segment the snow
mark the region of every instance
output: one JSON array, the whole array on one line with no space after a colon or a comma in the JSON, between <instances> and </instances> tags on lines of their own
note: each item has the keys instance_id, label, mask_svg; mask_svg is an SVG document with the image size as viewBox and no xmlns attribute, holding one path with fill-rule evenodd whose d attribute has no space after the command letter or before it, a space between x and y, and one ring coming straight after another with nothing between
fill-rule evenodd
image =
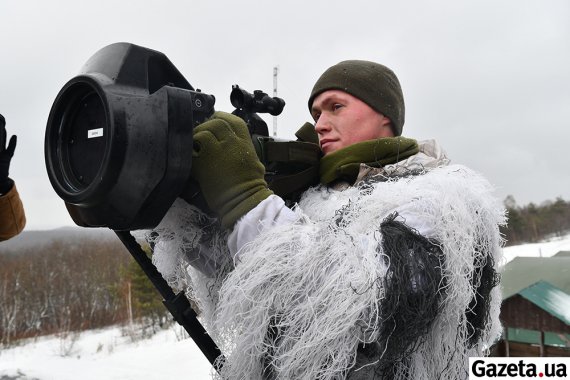
<instances>
[{"instance_id":1,"label":"snow","mask_svg":"<svg viewBox=\"0 0 570 380\"><path fill-rule=\"evenodd\" d=\"M76 340L72 345L74 337L61 338L56 336L40 338L17 347L0 350L0 379L5 380L13 379L24 380L93 380L97 379L120 380L211 379L210 371L211 366L194 342L184 334L181 327L173 326L172 328L159 332L151 338L134 341L128 336L124 336L123 330L119 327L88 331L75 336ZM61 355L66 352L71 352L66 356Z\"/></svg>"},{"instance_id":2,"label":"snow","mask_svg":"<svg viewBox=\"0 0 570 380\"><path fill-rule=\"evenodd\" d=\"M503 250L504 259L502 263L503 265L511 261L517 256L530 257L550 257L561 251L570 251L570 234L564 236L553 238L543 242L526 244L515 246L506 247Z\"/></svg>"},{"instance_id":3,"label":"snow","mask_svg":"<svg viewBox=\"0 0 570 380\"><path fill-rule=\"evenodd\" d=\"M559 289L551 289L546 300L550 309L558 313L558 317L562 317L564 321L570 321L570 296L563 291Z\"/></svg>"},{"instance_id":4,"label":"snow","mask_svg":"<svg viewBox=\"0 0 570 380\"><path fill-rule=\"evenodd\" d=\"M169 329L160 332L151 338L133 341L120 327L88 331L78 335L75 341L73 336L65 338L54 336L36 339L12 348L0 350L0 380L98 380L102 379L115 380L149 380L182 379L202 380L211 379L211 366L207 360L192 340L186 336L180 326L174 326ZM538 257L549 257L563 250L570 251L570 235L540 243L520 245L504 248L505 264L517 256ZM70 352L66 357L65 352Z\"/></svg>"}]
</instances>

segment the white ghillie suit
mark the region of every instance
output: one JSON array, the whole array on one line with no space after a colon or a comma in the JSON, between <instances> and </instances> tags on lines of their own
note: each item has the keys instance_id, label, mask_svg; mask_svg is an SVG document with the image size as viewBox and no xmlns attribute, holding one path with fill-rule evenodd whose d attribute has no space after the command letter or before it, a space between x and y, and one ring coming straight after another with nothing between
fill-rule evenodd
<instances>
[{"instance_id":1,"label":"white ghillie suit","mask_svg":"<svg viewBox=\"0 0 570 380\"><path fill-rule=\"evenodd\" d=\"M218 233L212 221L182 201L176 203L158 228L154 259L159 269L173 285L187 287L201 308L206 327L226 357L221 377L231 379L450 379L468 379L468 356L481 356L500 334L498 315L501 300L496 271L502 244L498 226L505 222L503 207L492 195L492 188L484 178L464 166L451 165L433 141L420 143L420 153L396 164L377 169L362 166L356 185L335 189L319 186L306 191L293 211L285 208L280 198L273 195L240 220L230 235Z\"/></svg>"}]
</instances>

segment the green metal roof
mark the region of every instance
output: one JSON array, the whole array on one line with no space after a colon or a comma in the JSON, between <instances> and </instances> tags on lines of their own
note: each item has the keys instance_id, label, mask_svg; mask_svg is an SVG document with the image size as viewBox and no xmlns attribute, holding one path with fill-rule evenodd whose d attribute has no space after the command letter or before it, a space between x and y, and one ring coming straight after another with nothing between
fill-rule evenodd
<instances>
[{"instance_id":1,"label":"green metal roof","mask_svg":"<svg viewBox=\"0 0 570 380\"><path fill-rule=\"evenodd\" d=\"M570 295L558 288L545 281L540 281L518 292L519 295L531 302L545 311L559 319L570 326Z\"/></svg>"},{"instance_id":2,"label":"green metal roof","mask_svg":"<svg viewBox=\"0 0 570 380\"><path fill-rule=\"evenodd\" d=\"M501 283L503 300L513 295L535 283L541 281L546 281L570 295L570 259L566 257L550 257L546 258L532 257L517 257L505 265L501 277Z\"/></svg>"}]
</instances>

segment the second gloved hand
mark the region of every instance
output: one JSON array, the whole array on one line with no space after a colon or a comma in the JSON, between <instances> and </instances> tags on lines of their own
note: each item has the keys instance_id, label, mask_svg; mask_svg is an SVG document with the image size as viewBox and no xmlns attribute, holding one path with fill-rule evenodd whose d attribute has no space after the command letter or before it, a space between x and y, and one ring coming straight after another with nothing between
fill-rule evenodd
<instances>
[{"instance_id":1,"label":"second gloved hand","mask_svg":"<svg viewBox=\"0 0 570 380\"><path fill-rule=\"evenodd\" d=\"M6 146L6 142L7 134L5 127L5 121L4 117L0 113L0 195L7 193L11 189L13 185L13 181L9 178L9 174L10 162L14 153L16 146L17 140L16 136L12 136L9 141L8 146Z\"/></svg>"},{"instance_id":2,"label":"second gloved hand","mask_svg":"<svg viewBox=\"0 0 570 380\"><path fill-rule=\"evenodd\" d=\"M217 112L208 120L194 129L194 136L192 170L192 176L199 184L204 197L208 205L220 218L224 228L231 228L237 220L248 212L273 193L268 187L264 179L265 169L262 163L258 159L245 122L237 116L221 112Z\"/></svg>"}]
</instances>

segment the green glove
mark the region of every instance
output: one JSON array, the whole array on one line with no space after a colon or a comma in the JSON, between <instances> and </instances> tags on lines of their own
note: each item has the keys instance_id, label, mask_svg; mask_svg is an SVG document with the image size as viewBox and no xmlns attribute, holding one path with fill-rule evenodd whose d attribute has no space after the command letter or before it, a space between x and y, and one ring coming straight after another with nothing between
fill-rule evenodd
<instances>
[{"instance_id":1,"label":"green glove","mask_svg":"<svg viewBox=\"0 0 570 380\"><path fill-rule=\"evenodd\" d=\"M273 193L268 187L264 178L265 168L258 159L245 122L239 117L224 112L217 112L208 120L194 129L194 139L192 169L192 176L199 184L207 204L221 219L223 228L231 228L237 220L248 212Z\"/></svg>"}]
</instances>

